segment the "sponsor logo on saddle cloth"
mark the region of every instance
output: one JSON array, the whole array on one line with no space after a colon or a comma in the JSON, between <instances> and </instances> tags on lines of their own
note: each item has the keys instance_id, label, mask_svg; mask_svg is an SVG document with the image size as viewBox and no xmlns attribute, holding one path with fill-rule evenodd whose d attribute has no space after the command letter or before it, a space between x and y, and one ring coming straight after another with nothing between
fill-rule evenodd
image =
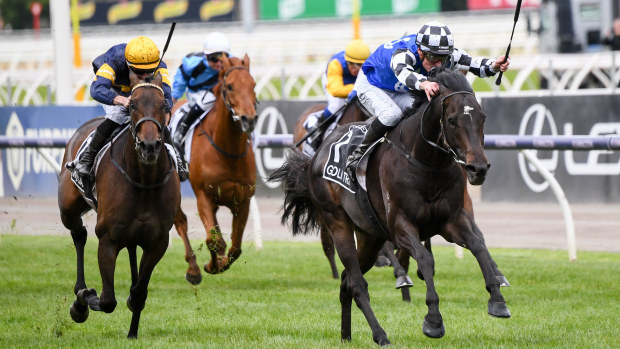
<instances>
[{"instance_id":1,"label":"sponsor logo on saddle cloth","mask_svg":"<svg viewBox=\"0 0 620 349\"><path fill-rule=\"evenodd\" d=\"M93 166L93 178L96 178L96 174L100 163L103 156L106 152L117 139L121 135L129 130L129 122L128 122L121 126L123 127L118 127L111 136L111 140L102 147L95 158ZM80 184L76 183L72 176L71 179L74 183L85 200L93 210L97 211L97 201L90 198L97 198L96 183L93 179L93 186L90 195L85 195L84 189ZM93 130L81 145L73 162L76 163L80 160L83 154L86 150L91 141L95 131ZM176 159L176 153L174 149L170 144L164 143L168 152L172 159ZM177 163L176 161L172 161L176 170Z\"/></svg>"},{"instance_id":2,"label":"sponsor logo on saddle cloth","mask_svg":"<svg viewBox=\"0 0 620 349\"><path fill-rule=\"evenodd\" d=\"M355 193L358 186L352 182L346 170L346 161L348 157L363 140L368 129L367 125L349 125L346 133L339 139L330 145L329 150L328 158L324 166L323 173L323 178L329 180L338 184L352 193ZM368 156L374 147L380 140L373 144L363 156L358 167L357 174L358 184L365 190L365 177L360 177L360 173L365 171L360 171L360 167L365 168Z\"/></svg>"}]
</instances>

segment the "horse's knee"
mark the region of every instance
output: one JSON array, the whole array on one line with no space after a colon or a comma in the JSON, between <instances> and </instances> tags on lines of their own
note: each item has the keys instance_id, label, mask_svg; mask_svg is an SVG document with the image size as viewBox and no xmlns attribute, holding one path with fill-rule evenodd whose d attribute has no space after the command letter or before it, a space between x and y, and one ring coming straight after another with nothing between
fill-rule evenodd
<instances>
[{"instance_id":1,"label":"horse's knee","mask_svg":"<svg viewBox=\"0 0 620 349\"><path fill-rule=\"evenodd\" d=\"M77 246L78 244L82 246L86 244L87 236L87 232L86 227L82 225L80 228L71 230L71 236L75 245Z\"/></svg>"}]
</instances>

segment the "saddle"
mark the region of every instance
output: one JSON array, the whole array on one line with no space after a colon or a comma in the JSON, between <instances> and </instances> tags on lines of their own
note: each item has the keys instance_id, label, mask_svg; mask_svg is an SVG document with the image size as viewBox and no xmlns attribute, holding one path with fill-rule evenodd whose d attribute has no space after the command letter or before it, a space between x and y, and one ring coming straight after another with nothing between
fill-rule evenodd
<instances>
[{"instance_id":1,"label":"saddle","mask_svg":"<svg viewBox=\"0 0 620 349\"><path fill-rule=\"evenodd\" d=\"M323 169L323 178L338 184L353 194L367 221L370 226L375 227L372 231L376 236L390 240L390 236L387 228L382 225L372 207L368 196L366 184L366 173L368 164L368 160L373 151L379 143L383 142L383 137L373 143L363 155L355 171L356 181L351 181L346 170L346 160L348 157L363 140L368 129L366 124L358 125L345 125L349 129L339 140L331 144L329 150L328 157Z\"/></svg>"}]
</instances>

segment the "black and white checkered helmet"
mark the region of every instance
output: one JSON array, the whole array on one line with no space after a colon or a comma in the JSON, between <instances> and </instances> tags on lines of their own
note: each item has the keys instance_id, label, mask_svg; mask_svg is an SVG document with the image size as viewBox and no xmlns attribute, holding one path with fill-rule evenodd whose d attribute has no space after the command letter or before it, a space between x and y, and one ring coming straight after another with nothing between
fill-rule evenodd
<instances>
[{"instance_id":1,"label":"black and white checkered helmet","mask_svg":"<svg viewBox=\"0 0 620 349\"><path fill-rule=\"evenodd\" d=\"M434 54L443 55L447 55L452 53L454 49L454 39L448 27L438 22L431 22L422 26L418 32L416 38L416 45L423 51L429 51Z\"/></svg>"}]
</instances>

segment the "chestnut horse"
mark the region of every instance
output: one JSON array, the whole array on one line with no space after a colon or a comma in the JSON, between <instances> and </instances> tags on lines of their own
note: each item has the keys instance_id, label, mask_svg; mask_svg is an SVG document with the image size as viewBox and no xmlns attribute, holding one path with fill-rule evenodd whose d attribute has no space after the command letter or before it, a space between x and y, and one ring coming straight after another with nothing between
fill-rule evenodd
<instances>
[{"instance_id":1,"label":"chestnut horse","mask_svg":"<svg viewBox=\"0 0 620 349\"><path fill-rule=\"evenodd\" d=\"M196 197L199 216L206 231L206 245L212 259L203 267L206 272L212 274L220 273L228 269L241 254L241 244L249 212L250 200L255 193L256 174L255 159L251 141L251 133L254 129L256 118L256 105L255 82L249 71L250 59L246 54L243 59L222 57L222 69L220 73L220 82L212 89L216 98L214 106L195 128L191 137L192 141L189 168L189 180ZM199 284L203 278L187 235L188 228L186 215L180 209L174 221L177 231L183 240L185 248L185 259L189 264L185 278L192 284ZM233 217L232 223L231 244L226 255L227 246L217 220L216 213L221 205L229 208Z\"/></svg>"},{"instance_id":2,"label":"chestnut horse","mask_svg":"<svg viewBox=\"0 0 620 349\"><path fill-rule=\"evenodd\" d=\"M130 262L131 274L131 285L127 306L133 313L128 338L137 338L140 316L147 298L149 280L155 267L167 249L169 234L175 214L180 206L180 185L174 161L169 155L163 141L163 129L167 112L160 74L153 80L139 81L133 73L130 77L132 88L130 107L130 132L120 133L101 157L96 176L97 223L94 229L99 241L98 250L98 261L102 283L100 298L95 290L86 286L84 274L84 248L87 238L87 231L80 216L91 209L71 180L71 173L63 165L75 158L80 146L86 138L101 122L102 118L90 120L79 128L69 141L67 145L59 178L58 201L63 225L70 230L77 254L77 280L74 287L76 298L70 310L71 316L75 322L82 323L88 318L89 309L111 313L117 305L114 289L114 275L117 257L121 249L127 248ZM137 265L136 250L139 245L143 251L139 271Z\"/></svg>"},{"instance_id":3,"label":"chestnut horse","mask_svg":"<svg viewBox=\"0 0 620 349\"><path fill-rule=\"evenodd\" d=\"M353 299L363 313L372 331L373 340L380 345L391 344L372 310L366 281L363 276L373 265L387 238L415 259L427 287L426 300L428 311L422 326L423 334L433 338L443 337L445 330L433 279L434 263L433 255L423 245L423 241L438 234L447 240L469 249L475 255L483 274L486 288L490 295L487 313L499 317L511 317L500 289L500 283L495 273L492 259L472 215L464 207L466 183L463 168L471 185L480 185L484 182L489 165L483 150L483 128L485 116L468 82L462 74L441 69L432 79L440 84L440 93L412 116L404 119L385 136L368 159L366 178L369 201L378 221L389 234L384 237L368 219L366 212L359 207L354 194L337 183L323 179L323 169L332 148L346 147L337 141L345 139L355 127L366 127L360 122L336 129L327 139L312 159L299 151L291 152L282 167L273 172L269 179L282 181L285 192L282 221L290 220L293 234L306 233L318 228L320 222L329 230L345 269L342 273L340 291L341 313L341 340L351 340L351 311Z\"/></svg>"}]
</instances>

